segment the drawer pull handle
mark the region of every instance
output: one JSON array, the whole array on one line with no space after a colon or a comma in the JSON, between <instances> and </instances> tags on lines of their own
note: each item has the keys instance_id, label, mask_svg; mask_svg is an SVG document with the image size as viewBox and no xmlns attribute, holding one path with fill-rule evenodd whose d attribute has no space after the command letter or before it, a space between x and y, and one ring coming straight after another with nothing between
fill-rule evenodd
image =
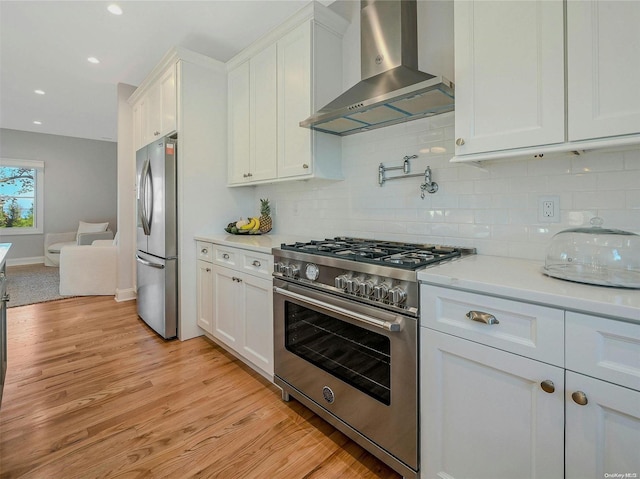
<instances>
[{"instance_id":1,"label":"drawer pull handle","mask_svg":"<svg viewBox=\"0 0 640 479\"><path fill-rule=\"evenodd\" d=\"M228 260L229 258L229 254L225 253L222 255L223 259Z\"/></svg>"},{"instance_id":2,"label":"drawer pull handle","mask_svg":"<svg viewBox=\"0 0 640 479\"><path fill-rule=\"evenodd\" d=\"M208 253L208 249L204 248L201 250L202 255L203 254L207 254Z\"/></svg>"},{"instance_id":3,"label":"drawer pull handle","mask_svg":"<svg viewBox=\"0 0 640 479\"><path fill-rule=\"evenodd\" d=\"M496 317L491 314L479 311L469 311L466 315L466 317L474 321L484 323L489 325L500 324Z\"/></svg>"},{"instance_id":4,"label":"drawer pull handle","mask_svg":"<svg viewBox=\"0 0 640 479\"><path fill-rule=\"evenodd\" d=\"M260 267L261 265L260 261L256 260L255 259L252 263L252 265L256 267Z\"/></svg>"},{"instance_id":5,"label":"drawer pull handle","mask_svg":"<svg viewBox=\"0 0 640 479\"><path fill-rule=\"evenodd\" d=\"M238 282L238 283L242 282L242 279L237 277L232 277L232 279L234 282Z\"/></svg>"},{"instance_id":6,"label":"drawer pull handle","mask_svg":"<svg viewBox=\"0 0 640 479\"><path fill-rule=\"evenodd\" d=\"M583 406L587 404L589 402L585 393L581 391L577 391L571 394L573 395L571 396L575 403L576 403Z\"/></svg>"},{"instance_id":7,"label":"drawer pull handle","mask_svg":"<svg viewBox=\"0 0 640 479\"><path fill-rule=\"evenodd\" d=\"M555 386L552 380L546 380L541 382L541 389L547 393L551 393L555 392Z\"/></svg>"}]
</instances>

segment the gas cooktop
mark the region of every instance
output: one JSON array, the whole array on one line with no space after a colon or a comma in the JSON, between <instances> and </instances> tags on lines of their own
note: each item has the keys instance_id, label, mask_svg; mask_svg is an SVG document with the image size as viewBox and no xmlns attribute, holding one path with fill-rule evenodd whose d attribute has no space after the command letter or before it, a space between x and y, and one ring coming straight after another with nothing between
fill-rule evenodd
<instances>
[{"instance_id":1,"label":"gas cooktop","mask_svg":"<svg viewBox=\"0 0 640 479\"><path fill-rule=\"evenodd\" d=\"M394 242L345 237L337 237L332 239L314 240L307 242L297 242L293 244L282 244L281 249L337 258L359 262L379 265L410 270L414 270L467 254L473 254L475 250L455 247Z\"/></svg>"}]
</instances>

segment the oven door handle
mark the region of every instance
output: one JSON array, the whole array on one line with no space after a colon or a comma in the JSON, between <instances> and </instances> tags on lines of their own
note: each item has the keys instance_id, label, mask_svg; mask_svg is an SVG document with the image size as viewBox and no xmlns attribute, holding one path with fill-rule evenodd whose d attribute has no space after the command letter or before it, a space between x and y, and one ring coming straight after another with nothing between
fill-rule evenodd
<instances>
[{"instance_id":1,"label":"oven door handle","mask_svg":"<svg viewBox=\"0 0 640 479\"><path fill-rule=\"evenodd\" d=\"M326 302L311 298L301 294L295 293L279 287L274 287L274 292L290 298L298 300L305 303L323 308L329 311L343 315L348 317L385 330L393 332L401 331L403 325L399 322L391 322L382 320L348 310L344 308L326 303Z\"/></svg>"}]
</instances>

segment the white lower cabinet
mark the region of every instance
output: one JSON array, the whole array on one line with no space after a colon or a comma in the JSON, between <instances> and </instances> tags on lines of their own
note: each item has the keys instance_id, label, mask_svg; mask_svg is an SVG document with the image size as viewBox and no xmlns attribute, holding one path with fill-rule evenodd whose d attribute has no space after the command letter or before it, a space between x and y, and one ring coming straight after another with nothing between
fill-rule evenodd
<instances>
[{"instance_id":1,"label":"white lower cabinet","mask_svg":"<svg viewBox=\"0 0 640 479\"><path fill-rule=\"evenodd\" d=\"M196 305L197 317L197 325L206 331L212 334L213 302L213 297L211 293L213 290L213 280L212 263L198 259L197 264L197 277L196 281L197 289L197 301Z\"/></svg>"},{"instance_id":2,"label":"white lower cabinet","mask_svg":"<svg viewBox=\"0 0 640 479\"><path fill-rule=\"evenodd\" d=\"M564 414L563 369L426 328L421 328L421 348L423 352L421 363L421 478L464 479L563 478L563 420Z\"/></svg>"},{"instance_id":3,"label":"white lower cabinet","mask_svg":"<svg viewBox=\"0 0 640 479\"><path fill-rule=\"evenodd\" d=\"M420 337L421 477L447 479L533 479L564 478L569 479L640 478L640 324L531 304L521 299L506 299L425 284L421 288L421 320Z\"/></svg>"},{"instance_id":4,"label":"white lower cabinet","mask_svg":"<svg viewBox=\"0 0 640 479\"><path fill-rule=\"evenodd\" d=\"M599 479L609 477L640 478L640 324L612 320L592 315L573 312L566 312L566 426L566 479Z\"/></svg>"},{"instance_id":5,"label":"white lower cabinet","mask_svg":"<svg viewBox=\"0 0 640 479\"><path fill-rule=\"evenodd\" d=\"M269 378L273 377L273 308L271 270L272 272L272 257L266 254L209 244L208 248L203 248L203 243L198 243L199 252L211 247L210 262L198 259L198 325L216 340Z\"/></svg>"},{"instance_id":6,"label":"white lower cabinet","mask_svg":"<svg viewBox=\"0 0 640 479\"><path fill-rule=\"evenodd\" d=\"M640 392L586 376L566 371L566 479L634 478L640 477Z\"/></svg>"}]
</instances>

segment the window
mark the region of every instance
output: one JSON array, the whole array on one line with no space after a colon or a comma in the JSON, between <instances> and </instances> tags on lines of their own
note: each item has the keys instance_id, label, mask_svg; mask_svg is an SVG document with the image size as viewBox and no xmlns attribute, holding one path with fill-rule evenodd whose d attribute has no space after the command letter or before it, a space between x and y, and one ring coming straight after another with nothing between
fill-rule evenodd
<instances>
[{"instance_id":1,"label":"window","mask_svg":"<svg viewBox=\"0 0 640 479\"><path fill-rule=\"evenodd\" d=\"M44 186L44 162L40 161L11 159L1 158L0 163L0 234L5 235L28 234L43 234Z\"/></svg>"}]
</instances>

